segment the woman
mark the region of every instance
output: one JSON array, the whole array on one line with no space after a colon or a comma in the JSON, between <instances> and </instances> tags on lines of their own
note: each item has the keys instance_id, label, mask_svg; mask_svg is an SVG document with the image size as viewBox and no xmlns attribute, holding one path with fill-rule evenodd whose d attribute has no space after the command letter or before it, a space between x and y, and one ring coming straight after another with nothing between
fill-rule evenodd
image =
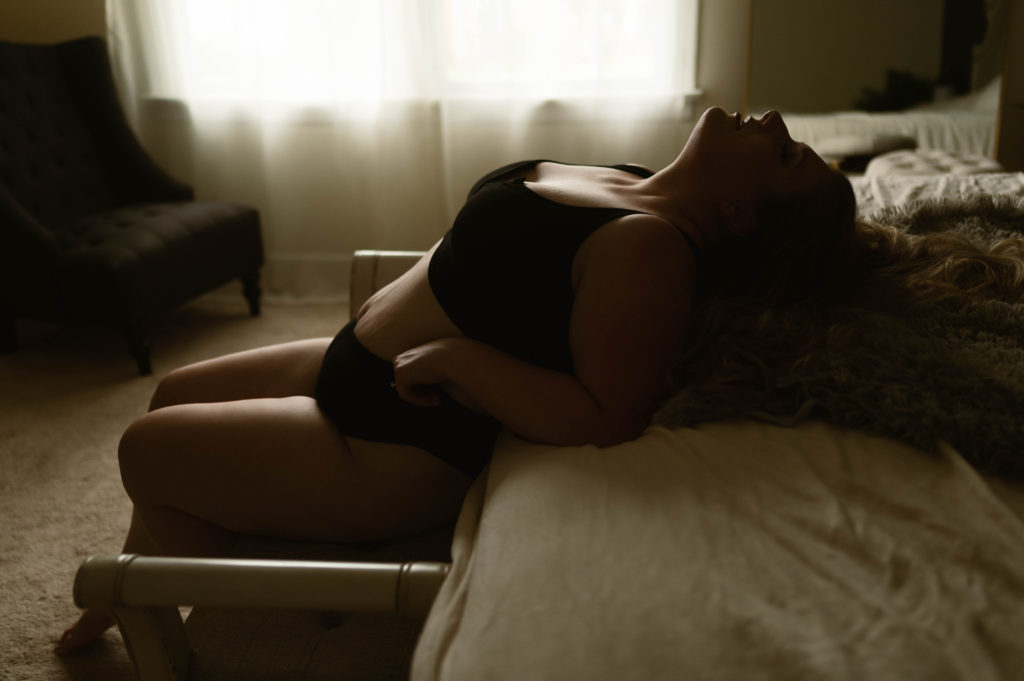
<instances>
[{"instance_id":1,"label":"woman","mask_svg":"<svg viewBox=\"0 0 1024 681\"><path fill-rule=\"evenodd\" d=\"M302 341L239 353L178 369L161 381L147 413L126 430L118 450L124 485L135 506L124 552L198 556L224 554L237 534L337 542L379 541L422 532L453 522L472 477L484 466L501 425L527 440L563 445L611 445L637 437L671 386L669 380L698 288L757 298L765 305L812 297L829 288L834 263L853 229L854 201L850 184L803 144L792 141L778 112L749 121L713 108L704 113L676 161L656 174L635 166L596 167L532 161L500 169L477 184L448 235L406 274L373 296L336 338ZM87 611L62 639L56 652L68 653L94 641L113 623L106 612Z\"/></svg>"}]
</instances>

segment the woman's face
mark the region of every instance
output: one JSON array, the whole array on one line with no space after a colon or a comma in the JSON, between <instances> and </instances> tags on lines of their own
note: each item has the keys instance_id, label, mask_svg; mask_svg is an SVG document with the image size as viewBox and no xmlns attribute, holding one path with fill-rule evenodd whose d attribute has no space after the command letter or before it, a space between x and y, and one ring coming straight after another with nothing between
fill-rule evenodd
<instances>
[{"instance_id":1,"label":"woman's face","mask_svg":"<svg viewBox=\"0 0 1024 681\"><path fill-rule=\"evenodd\" d=\"M715 200L756 201L765 198L785 198L813 191L827 181L827 173L833 172L824 161L805 144L792 140L780 114L771 110L758 119L750 118L744 121L738 114L729 114L714 106L701 115L682 153L696 163L701 183Z\"/></svg>"}]
</instances>

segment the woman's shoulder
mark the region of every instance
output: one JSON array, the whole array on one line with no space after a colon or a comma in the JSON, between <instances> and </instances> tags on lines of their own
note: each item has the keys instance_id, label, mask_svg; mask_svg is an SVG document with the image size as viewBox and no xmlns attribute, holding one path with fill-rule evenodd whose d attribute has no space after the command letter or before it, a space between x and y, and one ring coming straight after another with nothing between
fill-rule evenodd
<instances>
[{"instance_id":1,"label":"woman's shoulder","mask_svg":"<svg viewBox=\"0 0 1024 681\"><path fill-rule=\"evenodd\" d=\"M615 220L593 234L582 246L578 254L580 270L623 272L623 268L631 268L649 272L663 268L674 271L679 270L695 274L697 269L696 252L691 240L676 225L661 217L647 213L631 213Z\"/></svg>"}]
</instances>

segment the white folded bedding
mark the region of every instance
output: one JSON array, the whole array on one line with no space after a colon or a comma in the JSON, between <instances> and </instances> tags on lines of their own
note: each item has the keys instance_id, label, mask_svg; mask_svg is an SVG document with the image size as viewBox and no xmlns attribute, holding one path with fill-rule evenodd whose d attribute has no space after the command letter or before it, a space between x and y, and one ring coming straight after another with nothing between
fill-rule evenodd
<instances>
[{"instance_id":1,"label":"white folded bedding","mask_svg":"<svg viewBox=\"0 0 1024 681\"><path fill-rule=\"evenodd\" d=\"M848 111L823 114L783 114L792 138L815 148L837 138L858 137L867 140L883 136L906 136L915 138L919 149L940 149L954 153L972 153L993 157L995 153L997 111L968 110L956 111L907 110L898 112L879 112Z\"/></svg>"},{"instance_id":2,"label":"white folded bedding","mask_svg":"<svg viewBox=\"0 0 1024 681\"><path fill-rule=\"evenodd\" d=\"M994 157L1002 78L997 77L984 86L968 94L923 104L901 111L874 112L860 111L842 111L814 114L783 112L786 123L792 137L815 148L827 149L836 139L859 139L866 143L882 138L897 136L915 138L918 149L937 149L952 153L977 154Z\"/></svg>"},{"instance_id":3,"label":"white folded bedding","mask_svg":"<svg viewBox=\"0 0 1024 681\"><path fill-rule=\"evenodd\" d=\"M602 679L1011 679L1024 667L1024 489L983 479L948 447L937 457L892 441L811 422L790 429L746 420L669 430L652 426L640 439L610 448L541 446L503 435L489 471L468 497L455 534L452 571L432 609L414 655L413 680Z\"/></svg>"}]
</instances>

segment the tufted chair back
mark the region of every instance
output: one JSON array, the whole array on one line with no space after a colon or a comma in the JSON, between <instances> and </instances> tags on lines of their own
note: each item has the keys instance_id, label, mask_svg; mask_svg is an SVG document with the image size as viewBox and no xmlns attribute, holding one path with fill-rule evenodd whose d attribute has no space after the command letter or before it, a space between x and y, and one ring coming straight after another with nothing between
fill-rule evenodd
<instances>
[{"instance_id":1,"label":"tufted chair back","mask_svg":"<svg viewBox=\"0 0 1024 681\"><path fill-rule=\"evenodd\" d=\"M185 186L167 182L164 191L143 190L138 176L118 171L132 165L124 163L124 157L138 155L134 139L122 135L123 112L109 103L117 101L104 43L95 37L56 45L28 45L0 42L0 191L4 191L42 225L58 232L85 216L125 203L191 198L191 191Z\"/></svg>"},{"instance_id":2,"label":"tufted chair back","mask_svg":"<svg viewBox=\"0 0 1024 681\"><path fill-rule=\"evenodd\" d=\"M125 204L191 199L192 189L175 181L154 164L132 134L120 106L104 41L95 36L53 45L22 44L0 41L0 284L5 289L22 289L16 307L37 311L42 318L69 317L57 286L57 274L53 272L58 254L74 240L74 230L83 230L82 218Z\"/></svg>"},{"instance_id":3,"label":"tufted chair back","mask_svg":"<svg viewBox=\"0 0 1024 681\"><path fill-rule=\"evenodd\" d=\"M40 223L54 229L62 229L79 217L104 209L109 205L110 181L98 155L95 141L83 123L66 76L62 51L38 46L22 47L0 43L0 185Z\"/></svg>"}]
</instances>

